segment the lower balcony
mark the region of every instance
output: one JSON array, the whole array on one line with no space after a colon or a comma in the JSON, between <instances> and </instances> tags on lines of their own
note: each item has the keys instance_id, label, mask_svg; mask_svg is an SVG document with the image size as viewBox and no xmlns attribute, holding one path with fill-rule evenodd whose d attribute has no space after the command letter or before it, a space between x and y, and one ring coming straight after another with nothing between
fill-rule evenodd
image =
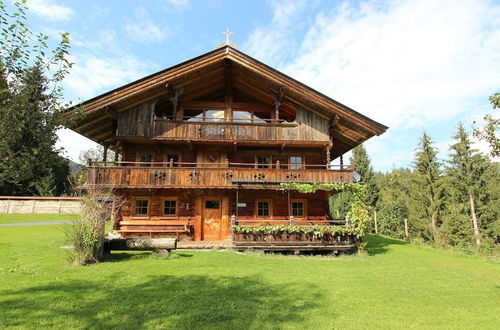
<instances>
[{"instance_id":1,"label":"lower balcony","mask_svg":"<svg viewBox=\"0 0 500 330\"><path fill-rule=\"evenodd\" d=\"M349 183L353 181L352 170L349 166L336 167L334 170L332 165L322 165L323 168L291 169L263 168L241 168L241 164L226 163L224 167L153 167L127 166L112 166L95 164L88 167L85 187L96 185L117 188L191 188L208 189L212 188L231 189L237 188L260 189L275 189L280 187L280 183L336 183L340 182Z\"/></svg>"}]
</instances>

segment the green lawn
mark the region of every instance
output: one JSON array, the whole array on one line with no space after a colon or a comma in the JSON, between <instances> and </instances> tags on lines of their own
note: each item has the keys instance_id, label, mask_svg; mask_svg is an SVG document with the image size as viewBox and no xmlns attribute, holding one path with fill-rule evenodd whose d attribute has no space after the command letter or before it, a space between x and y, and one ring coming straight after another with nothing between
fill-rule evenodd
<instances>
[{"instance_id":1,"label":"green lawn","mask_svg":"<svg viewBox=\"0 0 500 330\"><path fill-rule=\"evenodd\" d=\"M0 213L0 224L11 223L34 222L51 221L55 221L70 220L74 219L79 215L71 214L34 214L4 213Z\"/></svg>"},{"instance_id":2,"label":"green lawn","mask_svg":"<svg viewBox=\"0 0 500 330\"><path fill-rule=\"evenodd\" d=\"M498 262L409 245L397 240L374 236L368 237L368 255L336 258L325 257L277 256L256 253L238 254L232 251L176 251L172 259L162 259L148 253L116 253L106 262L87 267L71 268L66 266L66 250L58 248L64 243L63 225L25 227L0 227L0 328L95 328L256 329L355 329L457 328L500 329L500 266Z\"/></svg>"}]
</instances>

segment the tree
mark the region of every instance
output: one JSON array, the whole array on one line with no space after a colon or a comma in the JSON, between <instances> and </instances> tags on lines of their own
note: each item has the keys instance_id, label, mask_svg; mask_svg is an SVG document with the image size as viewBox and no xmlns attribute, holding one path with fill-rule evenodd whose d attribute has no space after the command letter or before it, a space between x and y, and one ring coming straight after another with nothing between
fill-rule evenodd
<instances>
[{"instance_id":1,"label":"tree","mask_svg":"<svg viewBox=\"0 0 500 330\"><path fill-rule=\"evenodd\" d=\"M427 217L430 221L433 239L435 243L438 241L438 232L439 212L443 202L443 193L441 175L442 175L441 166L437 158L437 149L432 146L432 141L429 135L425 131L416 148L415 155L414 165L417 175L418 173L417 180L418 185L417 196L416 196L421 203Z\"/></svg>"},{"instance_id":2,"label":"tree","mask_svg":"<svg viewBox=\"0 0 500 330\"><path fill-rule=\"evenodd\" d=\"M48 51L47 41L48 37L41 34L34 36L27 23L25 1L21 3L14 3L15 13L9 14L4 4L0 3L0 137L0 194L11 195L58 195L67 192L69 188L67 178L69 174L69 162L59 155L59 151L54 146L57 140L56 131L62 124L61 117L65 107L61 102L62 89L58 85L67 73L71 65L67 59L69 47L69 34L62 34L60 43L53 51Z\"/></svg>"},{"instance_id":3,"label":"tree","mask_svg":"<svg viewBox=\"0 0 500 330\"><path fill-rule=\"evenodd\" d=\"M449 165L447 171L452 183L458 191L461 202L468 204L469 214L471 218L476 245L481 245L480 226L478 216L476 209L477 200L483 185L484 179L483 175L487 169L489 161L476 150L472 148L469 137L461 122L458 127L457 133L452 137L458 141L450 147L451 152Z\"/></svg>"},{"instance_id":4,"label":"tree","mask_svg":"<svg viewBox=\"0 0 500 330\"><path fill-rule=\"evenodd\" d=\"M373 210L378 199L379 191L371 163L366 151L363 145L359 145L353 149L352 155L350 159L351 163L356 171L360 174L361 178L360 182L367 185L365 203ZM342 191L332 196L329 202L331 214L335 218L344 218L350 208L352 194L348 191Z\"/></svg>"},{"instance_id":5,"label":"tree","mask_svg":"<svg viewBox=\"0 0 500 330\"><path fill-rule=\"evenodd\" d=\"M474 136L478 138L487 142L490 146L490 155L493 157L500 157L500 138L498 137L500 128L500 118L494 118L492 115L488 114L483 117L486 123L483 128L478 128L474 130ZM492 105L493 109L500 109L500 93L496 93L490 97L490 101Z\"/></svg>"},{"instance_id":6,"label":"tree","mask_svg":"<svg viewBox=\"0 0 500 330\"><path fill-rule=\"evenodd\" d=\"M353 164L355 170L360 174L361 178L361 183L367 184L366 193L367 198L366 203L367 205L373 208L376 204L379 194L379 189L375 181L373 167L372 169L371 161L367 154L365 147L361 144L353 149L351 160L352 166Z\"/></svg>"}]
</instances>

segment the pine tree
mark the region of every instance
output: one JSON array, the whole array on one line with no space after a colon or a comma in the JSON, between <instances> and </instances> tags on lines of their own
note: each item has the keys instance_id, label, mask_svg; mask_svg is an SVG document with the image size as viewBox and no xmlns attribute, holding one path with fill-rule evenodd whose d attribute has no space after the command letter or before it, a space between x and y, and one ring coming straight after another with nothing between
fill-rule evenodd
<instances>
[{"instance_id":1,"label":"pine tree","mask_svg":"<svg viewBox=\"0 0 500 330\"><path fill-rule=\"evenodd\" d=\"M442 176L441 165L437 158L437 149L432 146L432 141L429 135L425 131L417 146L415 154L414 166L417 174L418 193L417 197L421 202L427 217L430 221L432 234L434 243L438 242L439 211L443 204L443 192L441 176Z\"/></svg>"},{"instance_id":2,"label":"pine tree","mask_svg":"<svg viewBox=\"0 0 500 330\"><path fill-rule=\"evenodd\" d=\"M69 164L67 160L60 156L54 146L57 139L56 131L59 126L60 111L54 107L55 103L51 96L47 92L47 81L38 65L25 71L20 78L14 89L8 90L9 95L7 104L0 107L0 113L4 119L0 127L0 134L2 138L0 142L0 194L7 195L59 195L68 191Z\"/></svg>"},{"instance_id":3,"label":"pine tree","mask_svg":"<svg viewBox=\"0 0 500 330\"><path fill-rule=\"evenodd\" d=\"M478 198L483 188L484 179L483 175L488 168L489 163L487 158L482 155L476 150L472 148L469 137L461 122L458 127L457 132L453 137L457 142L450 147L451 152L449 166L447 170L453 185L457 190L462 203L468 206L468 212L471 219L475 241L477 246L481 245L480 227L477 209Z\"/></svg>"}]
</instances>

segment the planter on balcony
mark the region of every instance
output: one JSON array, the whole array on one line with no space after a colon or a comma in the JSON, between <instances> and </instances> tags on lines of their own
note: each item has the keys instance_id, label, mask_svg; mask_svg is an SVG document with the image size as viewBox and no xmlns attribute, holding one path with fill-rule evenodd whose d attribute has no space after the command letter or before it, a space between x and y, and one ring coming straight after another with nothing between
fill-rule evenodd
<instances>
[{"instance_id":1,"label":"planter on balcony","mask_svg":"<svg viewBox=\"0 0 500 330\"><path fill-rule=\"evenodd\" d=\"M238 228L233 228L233 245L238 249L248 249L253 248L258 249L281 250L343 250L356 249L360 243L360 239L357 235L350 233L342 233L336 232L332 225L332 232L325 232L318 235L305 228L303 233L295 228L291 230L284 228L280 228L275 231L264 229L260 230L257 226L240 231Z\"/></svg>"}]
</instances>

